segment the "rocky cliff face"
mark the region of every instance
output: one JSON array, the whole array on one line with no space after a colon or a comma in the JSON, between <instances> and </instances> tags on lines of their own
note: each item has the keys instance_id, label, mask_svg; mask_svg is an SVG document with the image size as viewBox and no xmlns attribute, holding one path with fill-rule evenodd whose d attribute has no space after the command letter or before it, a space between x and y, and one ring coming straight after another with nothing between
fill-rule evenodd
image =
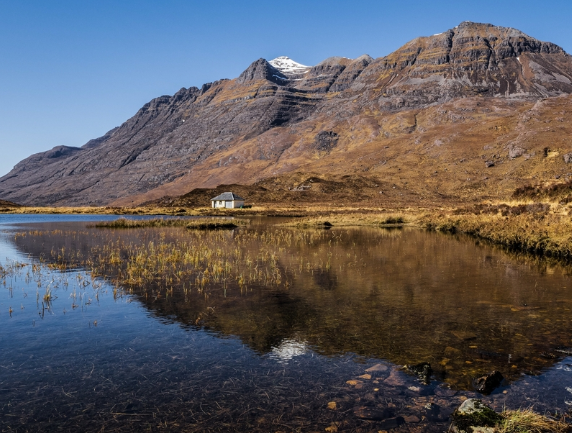
<instances>
[{"instance_id":1,"label":"rocky cliff face","mask_svg":"<svg viewBox=\"0 0 572 433\"><path fill-rule=\"evenodd\" d=\"M39 205L78 205L133 204L166 195L183 194L196 187L209 187L237 182L250 183L263 178L301 171L332 174L363 171L383 176L391 160L382 158L374 164L384 153L389 140L409 155L408 164L418 164L424 157L409 144L424 142L427 131L433 131L434 141L456 146L464 145L453 137L460 132L450 129L451 122L491 122L491 132L481 132L481 142L493 142L503 130L513 148L525 148L524 132L516 130L518 122L506 120L507 126L498 125L501 112L512 119L516 112L530 109L538 100L572 94L572 58L556 45L536 40L515 29L466 22L441 34L415 39L386 57L375 59L365 55L355 59L332 57L310 68L283 57L268 61L260 59L251 64L238 78L205 84L200 88L184 88L172 96L163 96L152 100L121 126L79 148L61 146L30 157L16 165L10 173L0 179L0 198L20 203ZM450 117L435 114L436 107L447 105ZM472 112L456 101L471 100ZM569 111L563 109L562 119L568 119Z\"/></svg>"}]
</instances>

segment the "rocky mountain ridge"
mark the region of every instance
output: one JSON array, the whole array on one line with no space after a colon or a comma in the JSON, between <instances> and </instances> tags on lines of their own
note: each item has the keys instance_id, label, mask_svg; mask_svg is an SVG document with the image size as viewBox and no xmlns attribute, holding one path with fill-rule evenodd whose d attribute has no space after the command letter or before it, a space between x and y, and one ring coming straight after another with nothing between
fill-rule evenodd
<instances>
[{"instance_id":1,"label":"rocky mountain ridge","mask_svg":"<svg viewBox=\"0 0 572 433\"><path fill-rule=\"evenodd\" d=\"M440 194L453 195L465 171L475 171L482 178L484 146L500 150L484 158L494 160L509 147L523 149L521 155L535 153L542 140L528 143L529 137L538 137L541 128L533 122L521 122L519 115L552 106L564 114L545 113L547 117L570 120L569 102L572 91L572 58L555 44L539 41L517 30L485 24L465 22L441 34L417 38L387 56L373 60L368 54L355 59L331 57L310 68L283 56L270 61L260 59L252 63L238 78L182 89L174 95L154 98L121 126L79 148L60 146L22 161L0 180L0 198L20 203L38 205L80 205L135 204L169 195L181 195L195 188L235 183L249 184L262 179L302 172L331 176L357 173L384 178L416 167L413 174L422 178L418 193L423 195L423 184L431 180L435 170L421 168L433 148L434 167L449 166ZM566 172L566 166L544 170L539 167L502 180L506 188ZM460 172L454 165L456 156L465 154L471 169ZM396 178L396 184L403 189L411 180ZM557 152L566 152L568 143L563 143ZM507 152L505 162L514 165ZM547 98L556 102L537 104Z\"/></svg>"}]
</instances>

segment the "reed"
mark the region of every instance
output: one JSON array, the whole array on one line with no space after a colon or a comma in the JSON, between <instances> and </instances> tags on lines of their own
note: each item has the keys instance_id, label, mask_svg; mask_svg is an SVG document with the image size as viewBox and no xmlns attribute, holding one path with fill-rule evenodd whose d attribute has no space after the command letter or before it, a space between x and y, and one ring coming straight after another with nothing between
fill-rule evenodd
<instances>
[{"instance_id":1,"label":"reed","mask_svg":"<svg viewBox=\"0 0 572 433\"><path fill-rule=\"evenodd\" d=\"M195 219L167 218L141 219L137 220L124 218L120 218L113 221L98 222L92 226L98 228L122 229L145 228L174 227L185 227L189 229L230 229L249 224L249 220L241 220L217 218L199 218Z\"/></svg>"}]
</instances>

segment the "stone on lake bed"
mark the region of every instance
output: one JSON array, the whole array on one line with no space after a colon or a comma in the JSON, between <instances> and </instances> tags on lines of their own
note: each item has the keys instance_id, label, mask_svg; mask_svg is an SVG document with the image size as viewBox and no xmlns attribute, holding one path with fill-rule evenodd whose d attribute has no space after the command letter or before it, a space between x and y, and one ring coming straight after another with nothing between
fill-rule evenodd
<instances>
[{"instance_id":1,"label":"stone on lake bed","mask_svg":"<svg viewBox=\"0 0 572 433\"><path fill-rule=\"evenodd\" d=\"M462 352L458 349L451 347L446 347L444 351L444 355L446 356L453 357L456 355L462 354L460 353Z\"/></svg>"},{"instance_id":2,"label":"stone on lake bed","mask_svg":"<svg viewBox=\"0 0 572 433\"><path fill-rule=\"evenodd\" d=\"M434 392L435 392L436 395L442 397L449 397L454 396L457 392L449 388L447 388L440 386L441 387L437 387Z\"/></svg>"},{"instance_id":3,"label":"stone on lake bed","mask_svg":"<svg viewBox=\"0 0 572 433\"><path fill-rule=\"evenodd\" d=\"M384 380L384 383L388 385L397 387L400 386L404 386L406 382L405 381L397 371L392 371L390 375Z\"/></svg>"},{"instance_id":4,"label":"stone on lake bed","mask_svg":"<svg viewBox=\"0 0 572 433\"><path fill-rule=\"evenodd\" d=\"M354 386L364 383L362 381L358 380L349 380L345 382L349 385Z\"/></svg>"},{"instance_id":5,"label":"stone on lake bed","mask_svg":"<svg viewBox=\"0 0 572 433\"><path fill-rule=\"evenodd\" d=\"M386 365L379 363L365 370L367 372L382 372L388 370L388 368Z\"/></svg>"},{"instance_id":6,"label":"stone on lake bed","mask_svg":"<svg viewBox=\"0 0 572 433\"><path fill-rule=\"evenodd\" d=\"M451 331L452 334L459 339L465 341L473 340L477 338L477 336L475 333L468 331L462 331L458 330L456 331Z\"/></svg>"},{"instance_id":7,"label":"stone on lake bed","mask_svg":"<svg viewBox=\"0 0 572 433\"><path fill-rule=\"evenodd\" d=\"M379 424L378 423L377 428L380 428L389 430L394 429L405 423L405 421L403 417L399 416L391 418L388 418L384 420Z\"/></svg>"},{"instance_id":8,"label":"stone on lake bed","mask_svg":"<svg viewBox=\"0 0 572 433\"><path fill-rule=\"evenodd\" d=\"M379 421L389 418L393 416L393 411L387 408L380 408L361 406L354 408L354 415L358 417L358 418L370 420Z\"/></svg>"},{"instance_id":9,"label":"stone on lake bed","mask_svg":"<svg viewBox=\"0 0 572 433\"><path fill-rule=\"evenodd\" d=\"M327 403L327 408L332 410L336 410L337 408L337 403L334 401Z\"/></svg>"},{"instance_id":10,"label":"stone on lake bed","mask_svg":"<svg viewBox=\"0 0 572 433\"><path fill-rule=\"evenodd\" d=\"M366 380L370 380L372 376L369 374L364 374L359 376L358 377L358 378Z\"/></svg>"}]
</instances>

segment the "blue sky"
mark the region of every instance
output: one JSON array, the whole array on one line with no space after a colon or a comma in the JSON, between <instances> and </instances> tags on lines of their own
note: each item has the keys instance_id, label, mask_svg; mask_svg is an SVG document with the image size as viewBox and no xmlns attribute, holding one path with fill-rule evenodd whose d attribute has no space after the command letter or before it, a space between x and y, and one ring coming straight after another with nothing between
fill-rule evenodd
<instances>
[{"instance_id":1,"label":"blue sky","mask_svg":"<svg viewBox=\"0 0 572 433\"><path fill-rule=\"evenodd\" d=\"M517 28L538 39L553 42L572 53L571 1L439 1L307 0L273 1L204 1L88 0L74 1L0 0L0 176L7 173L20 160L32 154L60 145L79 146L127 120L145 103L157 96L174 93L182 87L198 86L217 79L237 77L253 60L286 55L303 64L313 65L330 56L337 55L353 58L365 53L377 58L386 55L413 38L441 32L467 20Z\"/></svg>"}]
</instances>

